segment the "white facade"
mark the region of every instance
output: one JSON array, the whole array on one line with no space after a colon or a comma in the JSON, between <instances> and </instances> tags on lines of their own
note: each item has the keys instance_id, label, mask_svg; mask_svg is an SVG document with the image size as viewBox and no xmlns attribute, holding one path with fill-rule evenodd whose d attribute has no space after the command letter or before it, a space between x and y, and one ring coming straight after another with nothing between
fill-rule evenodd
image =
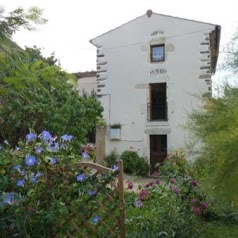
<instances>
[{"instance_id":1,"label":"white facade","mask_svg":"<svg viewBox=\"0 0 238 238\"><path fill-rule=\"evenodd\" d=\"M110 154L114 150L120 153L133 147L139 154L151 159L151 152L153 145L151 145L152 135L165 135L167 148L166 151L173 151L184 146L189 139L189 136L182 127L186 122L188 112L198 107L199 101L194 95L202 95L205 93L211 93L211 75L215 73L219 45L220 27L216 25L157 14L147 11L147 14L137 18L115 29L95 38L90 42L97 47L97 95L104 108L104 117L108 126L106 140L106 154ZM152 98L152 89L155 84L165 85L166 95L167 114L164 118L152 120L150 107ZM151 46L155 45L164 46L165 56L164 61L156 62L151 62ZM109 129L112 124L121 124L120 140L110 140L110 136Z\"/></svg>"},{"instance_id":2,"label":"white facade","mask_svg":"<svg viewBox=\"0 0 238 238\"><path fill-rule=\"evenodd\" d=\"M97 92L97 87L96 72L94 71L90 71L92 72L84 72L74 73L77 79L77 89L80 95L87 94L85 95L90 95Z\"/></svg>"}]
</instances>

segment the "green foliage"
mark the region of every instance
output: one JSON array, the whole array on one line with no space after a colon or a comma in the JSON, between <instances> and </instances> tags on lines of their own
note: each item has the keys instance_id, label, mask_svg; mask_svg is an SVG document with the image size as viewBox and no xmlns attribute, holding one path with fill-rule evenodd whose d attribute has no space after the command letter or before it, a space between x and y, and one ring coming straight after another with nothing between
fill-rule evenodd
<instances>
[{"instance_id":1,"label":"green foliage","mask_svg":"<svg viewBox=\"0 0 238 238\"><path fill-rule=\"evenodd\" d=\"M137 152L133 151L125 151L120 155L120 159L123 160L124 170L127 173L141 176L145 176L148 175L150 166L149 165L147 161L142 157L139 156Z\"/></svg>"},{"instance_id":2,"label":"green foliage","mask_svg":"<svg viewBox=\"0 0 238 238\"><path fill-rule=\"evenodd\" d=\"M5 36L10 38L15 32L19 30L20 27L22 27L29 30L33 30L36 28L30 23L40 24L44 24L48 21L40 16L42 15L42 10L36 7L32 7L27 11L26 11L22 8L18 8L11 12L6 16L0 18L0 37L1 37Z\"/></svg>"},{"instance_id":3,"label":"green foliage","mask_svg":"<svg viewBox=\"0 0 238 238\"><path fill-rule=\"evenodd\" d=\"M13 34L21 28L21 27L30 30L35 30L35 25L40 24L44 24L48 21L41 17L42 13L42 10L36 7L33 7L26 11L22 8L18 8L15 10L5 15L0 11L0 78L3 70L7 67L11 68L12 65L14 65L14 60L20 58L20 54L22 53L22 49L16 44L11 40Z\"/></svg>"},{"instance_id":4,"label":"green foliage","mask_svg":"<svg viewBox=\"0 0 238 238\"><path fill-rule=\"evenodd\" d=\"M232 71L233 73L237 73L238 71L238 29L233 35L233 36L230 41L226 46L224 50L226 53L223 61L222 68L224 70Z\"/></svg>"},{"instance_id":5,"label":"green foliage","mask_svg":"<svg viewBox=\"0 0 238 238\"><path fill-rule=\"evenodd\" d=\"M233 224L222 222L213 222L208 224L208 229L207 227L206 231L202 232L201 237L202 238L215 238L213 237L220 238L228 237L231 238L237 238L238 236L238 228L237 224Z\"/></svg>"},{"instance_id":6,"label":"green foliage","mask_svg":"<svg viewBox=\"0 0 238 238\"><path fill-rule=\"evenodd\" d=\"M110 125L110 128L114 129L121 128L121 124L117 123Z\"/></svg>"},{"instance_id":7,"label":"green foliage","mask_svg":"<svg viewBox=\"0 0 238 238\"><path fill-rule=\"evenodd\" d=\"M119 156L114 150L110 155L106 156L105 160L106 164L107 167L112 168L114 164L115 165L116 165L118 160L119 160Z\"/></svg>"},{"instance_id":8,"label":"green foliage","mask_svg":"<svg viewBox=\"0 0 238 238\"><path fill-rule=\"evenodd\" d=\"M32 8L27 12L20 8L0 19L0 121L1 125L0 130L0 143L7 139L11 145L15 145L19 139L29 132L29 128L39 133L45 129L49 130L54 134L62 134L69 133L79 138L75 142L79 148L74 148L79 150L81 143L85 142L87 134L95 127L96 118L101 116L102 108L97 100L93 97L80 97L74 86L76 85L76 78L72 75L65 72L58 66L55 65L57 60L55 60L54 55L46 58L41 55L41 50L36 47L23 50L10 40L13 33L19 29L19 27L24 27L30 30L34 28L30 23L35 23L40 24L46 22L41 17L42 11L37 8Z\"/></svg>"},{"instance_id":9,"label":"green foliage","mask_svg":"<svg viewBox=\"0 0 238 238\"><path fill-rule=\"evenodd\" d=\"M168 154L162 166L159 167L159 171L161 176L167 179L173 178L176 176L178 179L182 177L183 179L184 175L191 176L195 176L196 172L191 162L190 162L186 159L184 151L180 150L182 151L177 151L174 153Z\"/></svg>"},{"instance_id":10,"label":"green foliage","mask_svg":"<svg viewBox=\"0 0 238 238\"><path fill-rule=\"evenodd\" d=\"M75 81L75 77L63 71L57 66L52 66L41 60L32 60L32 56L25 52L20 60L15 60L15 65L5 67L4 74L0 79L0 95L1 99L0 110L1 125L0 132L0 141L8 140L11 144L15 144L24 135L28 132L30 127L38 133L45 129L49 130L54 134L59 133L61 134L70 133L78 138L77 143L79 147L85 140L87 134L95 126L96 118L100 116L102 108L97 100L93 97L81 97L73 87L71 83Z\"/></svg>"},{"instance_id":11,"label":"green foliage","mask_svg":"<svg viewBox=\"0 0 238 238\"><path fill-rule=\"evenodd\" d=\"M139 186L139 191L136 193L132 191L127 193L125 198L126 202L126 221L127 237L139 238L144 237L179 237L188 238L199 237L200 233L205 227L202 221L202 217L205 213L208 205L205 199L200 193L198 182L192 176L192 167L186 166L185 170L182 169L183 165L181 163L180 159L183 160L179 155L172 154L170 158L164 162L166 167L159 177L163 179L150 182L144 187ZM176 168L174 165L175 161L179 164ZM128 189L130 189L134 186L128 184Z\"/></svg>"},{"instance_id":12,"label":"green foliage","mask_svg":"<svg viewBox=\"0 0 238 238\"><path fill-rule=\"evenodd\" d=\"M238 158L237 160L238 148L237 146L238 142L238 88L225 84L223 97L217 98L204 98L204 109L200 111L194 111L190 116L190 121L189 126L194 134L200 141L201 145L200 152L200 157L196 162L197 167L202 173L201 180L207 193L211 196L211 198L221 202L225 206L230 206L237 210L238 204L238 192L236 182L238 178L238 170L236 169L238 165Z\"/></svg>"},{"instance_id":13,"label":"green foliage","mask_svg":"<svg viewBox=\"0 0 238 238\"><path fill-rule=\"evenodd\" d=\"M96 233L89 233L89 237L102 237L107 233L104 226L100 226L100 220L102 220L106 226L112 227L115 223L112 223L111 217L107 215L107 210L112 210L115 216L119 217L118 203L105 198L105 194L112 196L111 191L107 185L110 181L114 181L118 171L111 173L99 176L92 170L79 168L74 164L82 159L80 155L74 153L71 141L77 139L69 135L64 135L56 139L51 136L49 132L45 131L38 135L31 133L26 136L27 140L18 142L18 148L12 149L6 144L1 147L0 156L1 169L0 172L0 222L1 238L15 237L16 236L21 238L30 237L65 237L69 231L72 232L72 228L71 220L80 226L81 232L87 232L87 226L81 225L87 221L91 226L95 226ZM103 209L97 203L103 204L107 208ZM119 232L119 228L114 230L115 233Z\"/></svg>"},{"instance_id":14,"label":"green foliage","mask_svg":"<svg viewBox=\"0 0 238 238\"><path fill-rule=\"evenodd\" d=\"M53 53L48 57L46 57L42 56L42 49L35 46L32 47L34 48L26 47L25 46L25 51L29 54L30 58L29 56L29 62L33 62L32 63L37 61L40 60L46 63L51 66L58 65L56 66L61 66L56 62L59 61L55 58L55 54Z\"/></svg>"}]
</instances>

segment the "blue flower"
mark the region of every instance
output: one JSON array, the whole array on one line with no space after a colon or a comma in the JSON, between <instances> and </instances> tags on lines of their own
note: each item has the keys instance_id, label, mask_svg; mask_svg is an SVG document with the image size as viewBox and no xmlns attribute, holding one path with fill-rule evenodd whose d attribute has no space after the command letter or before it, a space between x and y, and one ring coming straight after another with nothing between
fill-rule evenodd
<instances>
[{"instance_id":1,"label":"blue flower","mask_svg":"<svg viewBox=\"0 0 238 238\"><path fill-rule=\"evenodd\" d=\"M24 168L21 172L20 170L20 174L24 176L25 174L26 176L26 170Z\"/></svg>"},{"instance_id":2,"label":"blue flower","mask_svg":"<svg viewBox=\"0 0 238 238\"><path fill-rule=\"evenodd\" d=\"M43 173L38 171L36 175L36 177L44 176L43 175Z\"/></svg>"},{"instance_id":3,"label":"blue flower","mask_svg":"<svg viewBox=\"0 0 238 238\"><path fill-rule=\"evenodd\" d=\"M0 151L4 150L3 149L3 148L0 144Z\"/></svg>"},{"instance_id":4,"label":"blue flower","mask_svg":"<svg viewBox=\"0 0 238 238\"><path fill-rule=\"evenodd\" d=\"M37 138L37 134L33 133L30 133L26 135L26 137L27 141L31 141Z\"/></svg>"},{"instance_id":5,"label":"blue flower","mask_svg":"<svg viewBox=\"0 0 238 238\"><path fill-rule=\"evenodd\" d=\"M14 204L14 194L12 193L6 193L6 195L7 195L3 201L4 204L10 204L10 205Z\"/></svg>"},{"instance_id":6,"label":"blue flower","mask_svg":"<svg viewBox=\"0 0 238 238\"><path fill-rule=\"evenodd\" d=\"M19 151L22 150L20 147L16 146L15 145L15 150Z\"/></svg>"},{"instance_id":7,"label":"blue flower","mask_svg":"<svg viewBox=\"0 0 238 238\"><path fill-rule=\"evenodd\" d=\"M27 154L25 158L25 161L26 165L31 166L35 165L36 163L37 165L37 161L35 156L28 154Z\"/></svg>"},{"instance_id":8,"label":"blue flower","mask_svg":"<svg viewBox=\"0 0 238 238\"><path fill-rule=\"evenodd\" d=\"M78 174L76 177L76 178L78 182L82 182L85 178L84 174Z\"/></svg>"},{"instance_id":9,"label":"blue flower","mask_svg":"<svg viewBox=\"0 0 238 238\"><path fill-rule=\"evenodd\" d=\"M17 182L17 186L22 187L24 186L25 180L23 179L19 179Z\"/></svg>"},{"instance_id":10,"label":"blue flower","mask_svg":"<svg viewBox=\"0 0 238 238\"><path fill-rule=\"evenodd\" d=\"M117 170L119 169L117 165L113 165L113 169L114 173L115 171L119 171Z\"/></svg>"},{"instance_id":11,"label":"blue flower","mask_svg":"<svg viewBox=\"0 0 238 238\"><path fill-rule=\"evenodd\" d=\"M87 192L89 196L94 196L96 193L94 190L90 189L87 191Z\"/></svg>"},{"instance_id":12,"label":"blue flower","mask_svg":"<svg viewBox=\"0 0 238 238\"><path fill-rule=\"evenodd\" d=\"M65 149L66 146L63 142L60 146L60 149Z\"/></svg>"},{"instance_id":13,"label":"blue flower","mask_svg":"<svg viewBox=\"0 0 238 238\"><path fill-rule=\"evenodd\" d=\"M56 165L57 161L55 158L51 157L48 159L50 159L50 163L54 165L55 163Z\"/></svg>"},{"instance_id":14,"label":"blue flower","mask_svg":"<svg viewBox=\"0 0 238 238\"><path fill-rule=\"evenodd\" d=\"M97 215L93 217L92 218L92 222L93 224L97 224L101 219L101 217Z\"/></svg>"},{"instance_id":15,"label":"blue flower","mask_svg":"<svg viewBox=\"0 0 238 238\"><path fill-rule=\"evenodd\" d=\"M15 170L20 171L21 165L17 165L12 168Z\"/></svg>"},{"instance_id":16,"label":"blue flower","mask_svg":"<svg viewBox=\"0 0 238 238\"><path fill-rule=\"evenodd\" d=\"M143 206L143 204L141 200L136 200L138 201L135 201L134 205L139 208L142 208Z\"/></svg>"},{"instance_id":17,"label":"blue flower","mask_svg":"<svg viewBox=\"0 0 238 238\"><path fill-rule=\"evenodd\" d=\"M49 131L45 131L45 130L40 134L40 138L45 141L53 140L53 139Z\"/></svg>"},{"instance_id":18,"label":"blue flower","mask_svg":"<svg viewBox=\"0 0 238 238\"><path fill-rule=\"evenodd\" d=\"M73 137L74 136L66 134L62 136L61 137L63 141L71 141Z\"/></svg>"},{"instance_id":19,"label":"blue flower","mask_svg":"<svg viewBox=\"0 0 238 238\"><path fill-rule=\"evenodd\" d=\"M33 176L31 179L31 181L34 185L37 181L37 176Z\"/></svg>"},{"instance_id":20,"label":"blue flower","mask_svg":"<svg viewBox=\"0 0 238 238\"><path fill-rule=\"evenodd\" d=\"M44 151L44 148L40 146L38 146L35 150L36 153L38 154Z\"/></svg>"},{"instance_id":21,"label":"blue flower","mask_svg":"<svg viewBox=\"0 0 238 238\"><path fill-rule=\"evenodd\" d=\"M88 158L90 156L85 152L83 152L82 155L83 158Z\"/></svg>"},{"instance_id":22,"label":"blue flower","mask_svg":"<svg viewBox=\"0 0 238 238\"><path fill-rule=\"evenodd\" d=\"M59 150L59 143L51 143L48 145L48 149L49 151L58 152Z\"/></svg>"}]
</instances>

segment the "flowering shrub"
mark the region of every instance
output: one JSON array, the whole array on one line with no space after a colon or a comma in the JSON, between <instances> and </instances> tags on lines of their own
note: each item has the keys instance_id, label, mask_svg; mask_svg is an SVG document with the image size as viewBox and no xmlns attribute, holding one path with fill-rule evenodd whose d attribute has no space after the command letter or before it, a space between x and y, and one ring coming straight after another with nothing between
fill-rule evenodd
<instances>
[{"instance_id":1,"label":"flowering shrub","mask_svg":"<svg viewBox=\"0 0 238 238\"><path fill-rule=\"evenodd\" d=\"M89 158L93 160L95 163L96 155L96 149L94 144L90 144L90 143L84 146L83 147L81 153L82 157L85 158Z\"/></svg>"},{"instance_id":2,"label":"flowering shrub","mask_svg":"<svg viewBox=\"0 0 238 238\"><path fill-rule=\"evenodd\" d=\"M201 215L207 211L208 204L204 196L200 195L199 183L193 176L194 172L192 167L178 154L173 154L169 159L165 161L164 168L160 166L160 179L148 183L143 187L139 186L139 190L133 193L126 193L127 229L127 233L128 237L181 237L185 238L198 237L204 226L201 221L203 219ZM134 187L131 183L129 187Z\"/></svg>"},{"instance_id":3,"label":"flowering shrub","mask_svg":"<svg viewBox=\"0 0 238 238\"><path fill-rule=\"evenodd\" d=\"M125 151L121 154L120 159L123 160L124 167L124 171L127 173L142 176L146 176L148 175L150 166L149 165L145 158L139 156L137 152L135 151Z\"/></svg>"},{"instance_id":4,"label":"flowering shrub","mask_svg":"<svg viewBox=\"0 0 238 238\"><path fill-rule=\"evenodd\" d=\"M114 151L112 151L110 155L109 153L109 155L105 157L106 166L111 168L114 164L116 164L119 159L119 155Z\"/></svg>"},{"instance_id":5,"label":"flowering shrub","mask_svg":"<svg viewBox=\"0 0 238 238\"><path fill-rule=\"evenodd\" d=\"M98 206L94 199L103 200L102 192L107 192L106 183L114 178L117 170L112 174L98 178L84 170L72 165L72 164L81 160L81 156L76 154L72 153L71 141L74 140L73 136L67 134L58 138L53 136L47 131L43 131L39 136L34 133L27 134L25 141L20 141L15 149L11 149L7 142L1 147L0 156L0 223L1 237L11 237L15 236L20 237L64 237L71 228L70 222L72 218L80 223L86 219L93 225L97 225L104 217L103 211L98 210Z\"/></svg>"}]
</instances>

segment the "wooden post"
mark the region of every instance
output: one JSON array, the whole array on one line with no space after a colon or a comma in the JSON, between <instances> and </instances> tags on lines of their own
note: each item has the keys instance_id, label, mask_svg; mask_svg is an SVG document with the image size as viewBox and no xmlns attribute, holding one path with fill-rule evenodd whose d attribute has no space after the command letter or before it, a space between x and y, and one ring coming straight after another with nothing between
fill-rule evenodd
<instances>
[{"instance_id":1,"label":"wooden post","mask_svg":"<svg viewBox=\"0 0 238 238\"><path fill-rule=\"evenodd\" d=\"M106 144L105 146L106 134L106 127L104 126L97 126L96 131L96 163L97 163L102 165L104 160L105 154L105 148Z\"/></svg>"},{"instance_id":2,"label":"wooden post","mask_svg":"<svg viewBox=\"0 0 238 238\"><path fill-rule=\"evenodd\" d=\"M125 210L124 203L125 205L124 196L124 183L123 166L123 161L119 159L118 164L119 173L118 178L119 193L120 211L120 222L121 238L125 238Z\"/></svg>"}]
</instances>

